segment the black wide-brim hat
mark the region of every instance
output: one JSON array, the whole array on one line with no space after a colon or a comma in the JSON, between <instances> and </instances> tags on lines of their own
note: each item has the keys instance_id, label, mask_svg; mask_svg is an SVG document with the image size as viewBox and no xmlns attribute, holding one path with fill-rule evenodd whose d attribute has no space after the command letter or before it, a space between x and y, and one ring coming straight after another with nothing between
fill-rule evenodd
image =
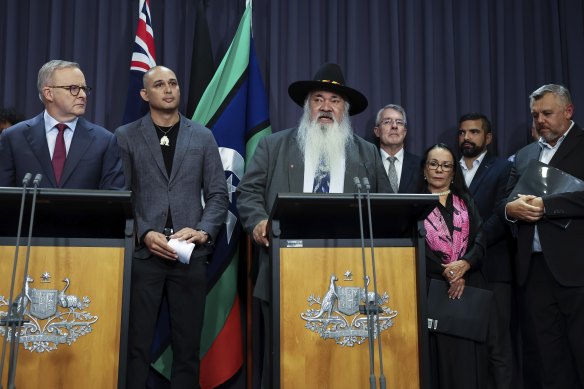
<instances>
[{"instance_id":1,"label":"black wide-brim hat","mask_svg":"<svg viewBox=\"0 0 584 389\"><path fill-rule=\"evenodd\" d=\"M345 85L345 80L341 69L338 64L330 63L325 63L317 71L312 81L298 81L291 84L288 89L289 96L300 106L303 107L305 102L306 97L311 91L322 90L336 93L344 97L350 103L349 115L355 115L364 111L368 105L368 100L362 93Z\"/></svg>"}]
</instances>

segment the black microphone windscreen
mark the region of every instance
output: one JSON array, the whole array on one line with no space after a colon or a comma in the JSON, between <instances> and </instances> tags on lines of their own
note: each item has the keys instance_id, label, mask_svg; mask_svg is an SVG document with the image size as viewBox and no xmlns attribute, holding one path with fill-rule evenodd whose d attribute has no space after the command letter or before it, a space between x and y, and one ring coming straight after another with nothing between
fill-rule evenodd
<instances>
[{"instance_id":1,"label":"black microphone windscreen","mask_svg":"<svg viewBox=\"0 0 584 389\"><path fill-rule=\"evenodd\" d=\"M42 174L38 173L37 175L36 173L33 183L35 185L39 185L41 180L42 180Z\"/></svg>"},{"instance_id":2,"label":"black microphone windscreen","mask_svg":"<svg viewBox=\"0 0 584 389\"><path fill-rule=\"evenodd\" d=\"M370 188L370 184L368 178L369 177L363 177L363 179L362 180L364 185L367 190L371 189Z\"/></svg>"},{"instance_id":3,"label":"black microphone windscreen","mask_svg":"<svg viewBox=\"0 0 584 389\"><path fill-rule=\"evenodd\" d=\"M29 182L32 177L32 174L30 173L26 173L23 179L22 184L26 186Z\"/></svg>"}]
</instances>

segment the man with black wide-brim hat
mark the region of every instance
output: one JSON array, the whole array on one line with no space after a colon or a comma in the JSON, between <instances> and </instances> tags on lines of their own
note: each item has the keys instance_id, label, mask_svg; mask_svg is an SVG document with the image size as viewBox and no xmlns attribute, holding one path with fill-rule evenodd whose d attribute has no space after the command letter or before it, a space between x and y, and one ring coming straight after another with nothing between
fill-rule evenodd
<instances>
[{"instance_id":1,"label":"man with black wide-brim hat","mask_svg":"<svg viewBox=\"0 0 584 389\"><path fill-rule=\"evenodd\" d=\"M367 108L368 101L362 93L346 85L342 70L336 63L324 63L311 81L296 81L290 85L288 91L292 100L305 109L297 127L278 132L262 139L259 143L247 170L238 187L238 210L244 227L255 243L261 246L258 275L253 294L263 302L264 320L268 321L269 293L268 244L267 223L277 192L296 193L351 193L355 192L354 177L367 177L371 185L371 192L391 192L391 188L377 148L353 133L349 117L362 112Z\"/></svg>"}]
</instances>

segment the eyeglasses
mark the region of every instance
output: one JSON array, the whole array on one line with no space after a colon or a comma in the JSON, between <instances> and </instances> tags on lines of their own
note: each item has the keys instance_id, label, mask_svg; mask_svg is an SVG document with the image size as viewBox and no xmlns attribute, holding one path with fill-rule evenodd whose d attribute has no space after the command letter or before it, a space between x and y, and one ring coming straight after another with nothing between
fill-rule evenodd
<instances>
[{"instance_id":1,"label":"eyeglasses","mask_svg":"<svg viewBox=\"0 0 584 389\"><path fill-rule=\"evenodd\" d=\"M399 127L401 127L405 126L405 121L401 119L393 119L389 118L381 121L381 125L388 126L390 126L394 124Z\"/></svg>"},{"instance_id":2,"label":"eyeglasses","mask_svg":"<svg viewBox=\"0 0 584 389\"><path fill-rule=\"evenodd\" d=\"M430 161L426 163L427 167L431 170L437 170L440 166L444 172L448 172L454 169L454 164L452 163L448 163L446 162L441 164L436 161Z\"/></svg>"},{"instance_id":3,"label":"eyeglasses","mask_svg":"<svg viewBox=\"0 0 584 389\"><path fill-rule=\"evenodd\" d=\"M83 90L87 97L88 96L89 96L92 90L92 88L88 86L73 85L70 85L66 86L47 86L50 88L55 88L66 89L74 96L78 96L81 90Z\"/></svg>"}]
</instances>

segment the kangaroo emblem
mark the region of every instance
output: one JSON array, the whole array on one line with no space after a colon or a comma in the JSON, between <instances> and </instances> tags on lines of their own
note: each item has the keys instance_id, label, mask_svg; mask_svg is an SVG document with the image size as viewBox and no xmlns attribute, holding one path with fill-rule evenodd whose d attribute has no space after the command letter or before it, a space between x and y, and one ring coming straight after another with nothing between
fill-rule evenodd
<instances>
[{"instance_id":1,"label":"kangaroo emblem","mask_svg":"<svg viewBox=\"0 0 584 389\"><path fill-rule=\"evenodd\" d=\"M327 312L327 318L330 318L333 308L335 304L338 299L338 295L336 289L335 282L339 279L332 273L330 280L329 288L323 298L321 305L320 310L313 318L321 318Z\"/></svg>"},{"instance_id":2,"label":"kangaroo emblem","mask_svg":"<svg viewBox=\"0 0 584 389\"><path fill-rule=\"evenodd\" d=\"M30 296L30 287L29 283L34 281L31 277L27 275L26 280L24 287L24 293L20 293L16 298L15 300L17 303L17 312L21 314L24 314L29 304L32 300Z\"/></svg>"}]
</instances>

